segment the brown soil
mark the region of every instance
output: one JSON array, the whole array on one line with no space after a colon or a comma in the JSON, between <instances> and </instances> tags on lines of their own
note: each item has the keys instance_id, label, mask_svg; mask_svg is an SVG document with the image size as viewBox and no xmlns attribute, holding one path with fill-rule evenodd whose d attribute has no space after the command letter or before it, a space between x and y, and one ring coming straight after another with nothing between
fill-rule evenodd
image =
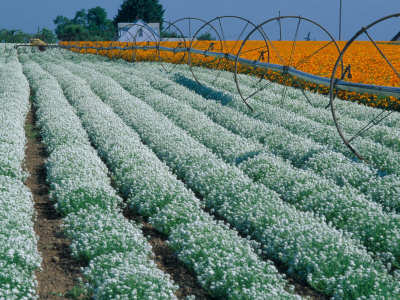
<instances>
[{"instance_id":1,"label":"brown soil","mask_svg":"<svg viewBox=\"0 0 400 300\"><path fill-rule=\"evenodd\" d=\"M175 294L180 299L185 299L186 296L193 295L198 299L202 300L215 299L198 284L195 276L179 261L174 253L168 245L166 244L167 236L155 230L145 219L128 208L126 208L124 212L124 216L131 220L143 225L142 229L144 236L149 237L149 243L151 244L154 255L153 259L157 265L158 268L171 276L171 278L179 287Z\"/></svg>"},{"instance_id":2,"label":"brown soil","mask_svg":"<svg viewBox=\"0 0 400 300\"><path fill-rule=\"evenodd\" d=\"M68 294L71 290L78 282L78 278L81 275L80 270L81 265L75 260L71 258L69 247L70 243L62 234L60 230L62 219L55 209L49 198L49 187L46 182L46 170L44 164L46 157L46 151L45 146L41 144L39 132L35 124L36 120L33 106L26 119L25 130L27 138L26 161L26 168L30 175L25 184L26 184L33 194L34 204L37 215L34 226L35 233L39 237L38 248L42 255L42 270L36 272L36 274L39 285L37 292L41 299L68 299Z\"/></svg>"}]
</instances>

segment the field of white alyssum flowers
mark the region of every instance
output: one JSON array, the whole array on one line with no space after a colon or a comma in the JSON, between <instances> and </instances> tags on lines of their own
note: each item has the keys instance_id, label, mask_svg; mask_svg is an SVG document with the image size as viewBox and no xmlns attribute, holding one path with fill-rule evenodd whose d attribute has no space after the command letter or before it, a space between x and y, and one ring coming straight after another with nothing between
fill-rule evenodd
<instances>
[{"instance_id":1,"label":"field of white alyssum flowers","mask_svg":"<svg viewBox=\"0 0 400 300\"><path fill-rule=\"evenodd\" d=\"M121 116L124 121L138 132L143 141L163 160L194 190L204 198L206 205L228 221L243 233L247 233L263 244L265 252L279 260L288 266L288 272L301 276L316 288L336 297L354 297L378 293L386 293L391 296L395 290L388 291L396 285L390 275L376 276L376 271L364 272L360 270L373 268L382 274L386 273L378 261L374 261L358 242L357 238L352 238L347 234L341 234L315 216L302 213L283 203L275 193L263 187L247 177L237 168L224 163L207 149L150 107L125 91L109 78L97 73L72 66L67 62L55 58L53 62L61 65L63 70L53 71L58 80L65 82L66 68L69 68L82 78L86 78L92 89ZM65 86L64 91L71 99L80 91L72 88L79 84L78 79L74 85ZM368 288L372 273L375 278L374 287ZM332 269L332 262L340 266ZM378 281L385 287L379 288ZM50 66L49 69L60 69ZM147 94L150 98L153 92ZM48 56L45 60L52 60ZM74 89L74 93L68 91Z\"/></svg>"},{"instance_id":2,"label":"field of white alyssum flowers","mask_svg":"<svg viewBox=\"0 0 400 300\"><path fill-rule=\"evenodd\" d=\"M64 229L72 243L72 254L89 264L83 271L89 290L95 298L171 299L177 287L152 261L151 249L138 225L124 218L121 211L123 195L130 208L147 217L156 229L168 236L168 243L178 257L197 277L199 283L216 298L251 299L301 298L287 291L287 282L266 257L271 258L285 268L287 273L328 296L339 299L395 299L400 297L399 280L399 182L396 168L379 153L372 153L381 147L386 154L397 155L395 139L379 137L389 129L397 131L395 122L390 119L369 136L360 140L361 145L382 167L385 172L353 161L343 147L335 141L322 109L325 99L315 96L321 104L315 111L305 112L291 104L286 111L290 121L282 119L283 112L273 90L262 95L269 100L255 99L257 107L270 113L249 114L235 95L225 73L217 85L195 86L183 67L177 68L181 74L166 74L153 64L131 64L93 59L89 56L72 55L69 61L50 51L46 53L19 54L25 78L15 55L5 55L2 64L7 60L15 62L15 68L35 93L33 100L37 110L38 124L49 154L46 166L52 196L60 213L64 216ZM349 121L365 122L364 117L343 104L343 111L349 111ZM293 128L286 121L298 126L316 126L321 136ZM200 73L206 83L212 71L202 69ZM15 175L21 183L26 176L21 170ZM228 222L216 221L207 210ZM298 93L291 90L290 94L296 104ZM250 87L253 79L244 77ZM328 130L323 137L322 130L325 126ZM111 187L110 175L116 184ZM237 232L249 238L242 239Z\"/></svg>"}]
</instances>

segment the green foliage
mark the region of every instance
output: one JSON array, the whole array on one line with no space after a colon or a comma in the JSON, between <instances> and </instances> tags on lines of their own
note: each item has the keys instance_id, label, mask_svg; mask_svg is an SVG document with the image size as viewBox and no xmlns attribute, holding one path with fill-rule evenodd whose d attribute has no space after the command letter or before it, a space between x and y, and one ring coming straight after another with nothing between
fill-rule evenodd
<instances>
[{"instance_id":1,"label":"green foliage","mask_svg":"<svg viewBox=\"0 0 400 300\"><path fill-rule=\"evenodd\" d=\"M80 281L74 285L71 290L70 290L64 295L66 298L75 299L80 299L78 300L86 299L90 299L88 292L85 286L82 281Z\"/></svg>"},{"instance_id":2,"label":"green foliage","mask_svg":"<svg viewBox=\"0 0 400 300\"><path fill-rule=\"evenodd\" d=\"M208 32L206 33L204 33L198 36L197 39L198 40L215 40L215 38L211 36L212 35Z\"/></svg>"},{"instance_id":3,"label":"green foliage","mask_svg":"<svg viewBox=\"0 0 400 300\"><path fill-rule=\"evenodd\" d=\"M166 38L182 38L184 37L180 34L176 32L161 31L161 37Z\"/></svg>"},{"instance_id":4,"label":"green foliage","mask_svg":"<svg viewBox=\"0 0 400 300\"><path fill-rule=\"evenodd\" d=\"M124 0L117 14L114 19L114 24L116 25L121 22L133 22L137 20L137 19L141 19L147 23L152 22L160 22L160 28L163 21L163 16L165 11L162 6L159 2L159 0Z\"/></svg>"},{"instance_id":5,"label":"green foliage","mask_svg":"<svg viewBox=\"0 0 400 300\"><path fill-rule=\"evenodd\" d=\"M0 42L3 43L29 43L31 38L38 38L45 42L46 43L55 43L57 39L54 33L50 30L43 26L42 30L38 31L38 33L34 34L34 35L26 33L25 34L22 30L16 29L0 29Z\"/></svg>"},{"instance_id":6,"label":"green foliage","mask_svg":"<svg viewBox=\"0 0 400 300\"><path fill-rule=\"evenodd\" d=\"M87 38L87 32L86 28L81 25L73 24L66 24L62 29L57 35L60 40L68 40L66 41L75 40L86 40Z\"/></svg>"},{"instance_id":7,"label":"green foliage","mask_svg":"<svg viewBox=\"0 0 400 300\"><path fill-rule=\"evenodd\" d=\"M38 33L33 36L33 38L38 38L48 44L56 43L57 41L57 37L54 33L54 32L50 30L45 27L43 27Z\"/></svg>"},{"instance_id":8,"label":"green foliage","mask_svg":"<svg viewBox=\"0 0 400 300\"><path fill-rule=\"evenodd\" d=\"M9 29L11 30L5 29L1 29L0 32L0 42L3 43L28 43L32 36L18 29Z\"/></svg>"},{"instance_id":9,"label":"green foliage","mask_svg":"<svg viewBox=\"0 0 400 300\"><path fill-rule=\"evenodd\" d=\"M115 36L116 31L112 21L107 18L107 13L104 8L98 6L87 10L83 9L76 12L74 19L69 19L64 16L57 16L54 20L54 24L57 26L55 31L59 40L112 40Z\"/></svg>"}]
</instances>

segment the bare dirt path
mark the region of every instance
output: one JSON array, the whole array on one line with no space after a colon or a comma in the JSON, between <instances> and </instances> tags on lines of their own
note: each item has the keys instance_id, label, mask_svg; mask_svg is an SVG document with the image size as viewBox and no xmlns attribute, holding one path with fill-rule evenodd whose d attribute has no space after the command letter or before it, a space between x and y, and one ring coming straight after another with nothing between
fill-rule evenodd
<instances>
[{"instance_id":1,"label":"bare dirt path","mask_svg":"<svg viewBox=\"0 0 400 300\"><path fill-rule=\"evenodd\" d=\"M37 213L37 217L34 226L34 230L39 237L38 248L42 255L42 270L36 273L39 284L38 293L40 299L67 299L76 289L78 278L81 275L80 270L81 265L75 260L71 258L69 247L70 242L61 234L60 226L62 222L62 218L56 211L49 197L49 187L46 181L46 171L45 167L46 151L45 147L41 142L38 128L35 126L36 120L34 106L26 117L25 130L27 138L26 161L26 169L31 174L25 183L31 191L33 195L35 209Z\"/></svg>"},{"instance_id":2,"label":"bare dirt path","mask_svg":"<svg viewBox=\"0 0 400 300\"><path fill-rule=\"evenodd\" d=\"M149 237L149 243L151 244L154 255L153 259L159 269L170 275L172 280L180 286L175 295L180 299L186 299L186 296L193 295L200 300L206 300L213 299L199 284L195 276L191 273L188 270L177 258L173 251L166 243L167 236L157 231L141 216L133 212L127 207L124 212L125 217L138 223L143 225L142 230L144 235Z\"/></svg>"}]
</instances>

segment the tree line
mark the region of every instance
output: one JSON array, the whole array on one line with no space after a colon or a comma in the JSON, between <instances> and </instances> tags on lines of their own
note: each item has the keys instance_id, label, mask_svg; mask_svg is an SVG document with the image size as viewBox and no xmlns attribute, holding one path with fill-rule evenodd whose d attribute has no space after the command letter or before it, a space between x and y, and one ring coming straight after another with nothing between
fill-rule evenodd
<instances>
[{"instance_id":1,"label":"tree line","mask_svg":"<svg viewBox=\"0 0 400 300\"><path fill-rule=\"evenodd\" d=\"M83 9L77 11L73 19L68 19L67 17L59 15L54 21L56 27L55 32L59 40L88 40L92 41L113 40L117 39L117 24L121 22L133 22L138 19L141 19L148 23L151 22L159 22L162 27L164 10L158 0L124 0L113 20L107 19L107 11L99 6L87 10Z\"/></svg>"},{"instance_id":2,"label":"tree line","mask_svg":"<svg viewBox=\"0 0 400 300\"><path fill-rule=\"evenodd\" d=\"M116 15L113 20L107 18L107 13L105 9L99 6L87 10L83 9L78 10L72 19L62 15L58 15L53 21L56 27L54 32L45 27L36 34L29 34L17 29L0 29L0 42L7 43L27 43L33 38L38 38L47 43L55 43L59 40L83 40L96 41L115 40L117 37L117 24L121 22L133 22L140 18L147 23L152 22L156 22L160 23L160 28L162 29L163 16L165 11L158 0L124 0L121 5Z\"/></svg>"},{"instance_id":3,"label":"tree line","mask_svg":"<svg viewBox=\"0 0 400 300\"><path fill-rule=\"evenodd\" d=\"M23 32L22 30L16 29L0 29L0 42L3 43L29 43L29 41L33 38L38 38L45 42L49 44L58 42L57 41L57 37L54 33L54 32L44 27L35 34L31 34Z\"/></svg>"}]
</instances>

